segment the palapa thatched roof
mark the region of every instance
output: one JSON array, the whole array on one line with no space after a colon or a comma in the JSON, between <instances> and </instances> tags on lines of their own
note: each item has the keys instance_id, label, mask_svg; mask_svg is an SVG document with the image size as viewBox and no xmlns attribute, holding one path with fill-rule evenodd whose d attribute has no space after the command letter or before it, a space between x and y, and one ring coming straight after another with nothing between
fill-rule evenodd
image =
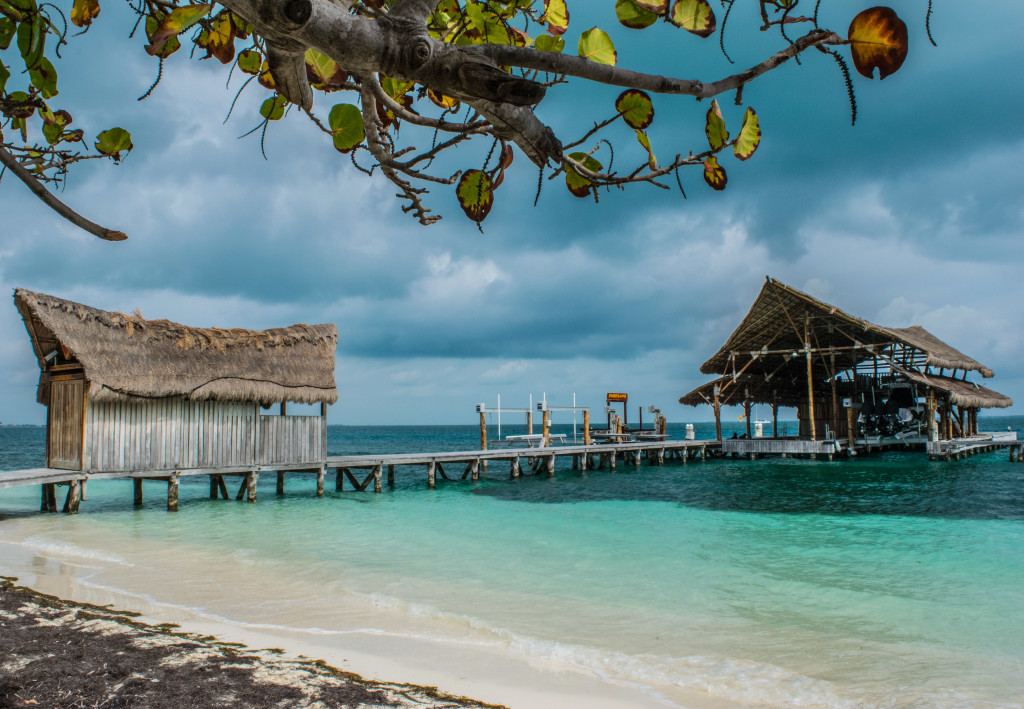
<instances>
[{"instance_id":1,"label":"palapa thatched roof","mask_svg":"<svg viewBox=\"0 0 1024 709\"><path fill-rule=\"evenodd\" d=\"M993 371L948 345L921 327L899 328L883 327L847 313L838 308L769 277L746 316L722 347L700 367L700 372L707 374L723 374L728 371L731 352L751 353L763 349L800 351L803 346L804 318L809 315L812 341L823 343L840 339L865 345L884 346L894 342L920 350L924 354L926 366L979 372L985 379L993 376ZM865 349L859 358L866 359L872 355ZM786 354L778 354L773 357L781 363Z\"/></svg>"},{"instance_id":2,"label":"palapa thatched roof","mask_svg":"<svg viewBox=\"0 0 1024 709\"><path fill-rule=\"evenodd\" d=\"M876 357L888 373L903 376L947 393L951 402L960 406L985 408L1010 406L1013 402L1008 397L970 382L927 372L927 368L977 372L987 379L993 376L992 370L940 340L922 327L894 328L880 326L853 315L771 278L767 278L761 291L745 317L723 346L700 367L702 373L725 375L702 385L680 398L680 403L694 406L712 401L715 386L719 387L721 405L739 404L745 401L793 406L805 402L807 394L807 365L804 334L809 333L812 348L811 375L815 383L823 382L858 363ZM890 348L903 348L898 361Z\"/></svg>"},{"instance_id":3,"label":"palapa thatched roof","mask_svg":"<svg viewBox=\"0 0 1024 709\"><path fill-rule=\"evenodd\" d=\"M106 311L43 294L16 288L13 298L29 333L42 372L38 393L40 403L48 403L49 378L46 372L46 356L62 348L82 365L88 383L87 396L94 401L145 398L182 397L195 400L214 400L268 404L286 401L305 403L334 403L337 399L334 370L338 333L335 324L289 326L262 331L192 327L165 320L145 320L140 316Z\"/></svg>"}]
</instances>

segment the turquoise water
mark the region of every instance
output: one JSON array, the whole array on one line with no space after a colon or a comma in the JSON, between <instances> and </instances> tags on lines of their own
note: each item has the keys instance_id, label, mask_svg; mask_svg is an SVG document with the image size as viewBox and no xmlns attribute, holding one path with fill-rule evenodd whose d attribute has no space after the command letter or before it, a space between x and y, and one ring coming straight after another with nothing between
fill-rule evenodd
<instances>
[{"instance_id":1,"label":"turquoise water","mask_svg":"<svg viewBox=\"0 0 1024 709\"><path fill-rule=\"evenodd\" d=\"M654 695L671 686L700 690L727 703L851 707L1018 707L1024 694L1024 467L996 452L953 463L928 462L922 453L894 453L839 462L716 460L582 473L561 466L554 481L539 476L510 481L506 464L492 464L479 483L439 481L438 490L427 491L423 469L399 468L396 488L381 495L335 491L329 475L327 498L315 499L313 476L289 477L286 496L274 495L274 476L263 476L257 505L208 500L208 479L183 479L179 514L166 514L164 485L147 482L145 508L132 508L130 482L92 481L80 516L40 515L38 488L0 489L0 541L38 555L77 559L96 583L215 616L332 633L370 626L385 632L498 647L520 656L565 661L616 682L649 688ZM330 454L472 449L478 445L478 427L330 427ZM43 462L43 429L1 427L0 470L33 467ZM1024 418L983 419L985 430L1024 429ZM697 424L698 438L711 436L711 426Z\"/></svg>"}]
</instances>

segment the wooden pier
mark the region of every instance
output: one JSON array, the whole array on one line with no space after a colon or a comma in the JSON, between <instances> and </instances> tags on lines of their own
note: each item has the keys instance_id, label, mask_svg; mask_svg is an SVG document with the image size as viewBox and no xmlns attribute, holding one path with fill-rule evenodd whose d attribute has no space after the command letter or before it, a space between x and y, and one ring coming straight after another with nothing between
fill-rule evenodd
<instances>
[{"instance_id":1,"label":"wooden pier","mask_svg":"<svg viewBox=\"0 0 1024 709\"><path fill-rule=\"evenodd\" d=\"M324 496L328 469L335 469L335 490L343 490L346 477L355 490L366 491L372 483L374 493L382 492L384 482L393 487L397 466L424 468L428 488L435 489L437 478L477 481L490 463L507 462L510 478L536 474L554 478L557 458L570 458L573 470L615 470L619 464L639 467L645 459L648 465L661 466L667 461L685 463L690 459L702 459L719 453L721 444L717 441L683 440L513 449L347 456L329 456L313 465L308 462L289 465L257 466L231 466L160 470L87 472L46 468L0 472L0 488L40 484L42 490L41 511L57 512L57 486L68 486L63 511L75 515L86 498L88 480L132 479L134 489L134 505L142 506L142 480L159 481L167 483L167 510L177 512L179 482L181 477L206 475L210 477L210 498L230 499L225 477L240 477L241 483L235 499L255 503L256 485L261 473L276 473L276 494L284 494L285 472L317 475L317 497Z\"/></svg>"}]
</instances>

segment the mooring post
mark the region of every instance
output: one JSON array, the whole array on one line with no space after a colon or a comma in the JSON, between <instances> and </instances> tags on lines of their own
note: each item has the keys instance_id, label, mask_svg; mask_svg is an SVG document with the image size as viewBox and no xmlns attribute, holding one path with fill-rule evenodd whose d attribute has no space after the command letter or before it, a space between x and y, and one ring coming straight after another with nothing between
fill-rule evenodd
<instances>
[{"instance_id":1,"label":"mooring post","mask_svg":"<svg viewBox=\"0 0 1024 709\"><path fill-rule=\"evenodd\" d=\"M427 468L427 473L428 489L435 489L436 485L436 473L435 468L436 466L435 461L429 461Z\"/></svg>"},{"instance_id":2,"label":"mooring post","mask_svg":"<svg viewBox=\"0 0 1024 709\"><path fill-rule=\"evenodd\" d=\"M374 482L374 492L378 494L382 493L382 473L383 463L378 463L372 470Z\"/></svg>"},{"instance_id":3,"label":"mooring post","mask_svg":"<svg viewBox=\"0 0 1024 709\"><path fill-rule=\"evenodd\" d=\"M550 444L550 412L545 408L542 414L542 423L543 443L544 447L548 447Z\"/></svg>"},{"instance_id":4,"label":"mooring post","mask_svg":"<svg viewBox=\"0 0 1024 709\"><path fill-rule=\"evenodd\" d=\"M657 466L664 466L665 462L665 448L659 448L657 456Z\"/></svg>"},{"instance_id":5,"label":"mooring post","mask_svg":"<svg viewBox=\"0 0 1024 709\"><path fill-rule=\"evenodd\" d=\"M634 463L635 467L640 467L641 463L642 452L641 448L634 451Z\"/></svg>"},{"instance_id":6,"label":"mooring post","mask_svg":"<svg viewBox=\"0 0 1024 709\"><path fill-rule=\"evenodd\" d=\"M317 470L317 481L316 494L318 498L322 498L325 493L325 484L326 468L322 467Z\"/></svg>"},{"instance_id":7,"label":"mooring post","mask_svg":"<svg viewBox=\"0 0 1024 709\"><path fill-rule=\"evenodd\" d=\"M589 452L584 452L580 457L580 470L585 473L588 469L590 460L590 456Z\"/></svg>"},{"instance_id":8,"label":"mooring post","mask_svg":"<svg viewBox=\"0 0 1024 709\"><path fill-rule=\"evenodd\" d=\"M518 479L521 474L521 470L520 461L518 456L514 456L511 460L510 465L510 477L513 479Z\"/></svg>"},{"instance_id":9,"label":"mooring post","mask_svg":"<svg viewBox=\"0 0 1024 709\"><path fill-rule=\"evenodd\" d=\"M245 479L246 483L247 503L256 503L257 491L256 487L258 479L258 471L249 471L246 475Z\"/></svg>"},{"instance_id":10,"label":"mooring post","mask_svg":"<svg viewBox=\"0 0 1024 709\"><path fill-rule=\"evenodd\" d=\"M277 471L276 476L276 495L283 495L285 487L285 475L283 471Z\"/></svg>"},{"instance_id":11,"label":"mooring post","mask_svg":"<svg viewBox=\"0 0 1024 709\"><path fill-rule=\"evenodd\" d=\"M583 413L583 425L584 445L590 445L591 441L590 436L589 413L589 409L585 409Z\"/></svg>"},{"instance_id":12,"label":"mooring post","mask_svg":"<svg viewBox=\"0 0 1024 709\"><path fill-rule=\"evenodd\" d=\"M133 478L134 490L134 506L138 507L142 506L143 502L142 483L142 478Z\"/></svg>"},{"instance_id":13,"label":"mooring post","mask_svg":"<svg viewBox=\"0 0 1024 709\"><path fill-rule=\"evenodd\" d=\"M170 512L178 512L178 506L179 478L178 473L172 473L168 480L168 491L167 510Z\"/></svg>"}]
</instances>

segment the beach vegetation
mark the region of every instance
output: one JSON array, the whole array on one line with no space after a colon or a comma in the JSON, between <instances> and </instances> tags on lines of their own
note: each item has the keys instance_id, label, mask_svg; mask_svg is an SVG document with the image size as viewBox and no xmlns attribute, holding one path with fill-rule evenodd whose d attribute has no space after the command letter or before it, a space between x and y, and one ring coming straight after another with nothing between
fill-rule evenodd
<instances>
[{"instance_id":1,"label":"beach vegetation","mask_svg":"<svg viewBox=\"0 0 1024 709\"><path fill-rule=\"evenodd\" d=\"M516 151L523 154L515 169L538 171L538 188L561 176L572 195L597 199L603 191L637 185L683 190L682 173L693 170L714 190L725 189L728 170L753 156L763 138L755 107L744 101L744 88L790 61L824 55L848 89L852 120L857 120L849 58L862 77L883 79L899 69L908 53L907 27L893 9L850 3L822 7L821 0L608 0L610 26L583 28L573 26L573 0L222 0L217 3L191 3L186 0L129 0L141 49L153 57L155 81L143 99L158 87L166 62L194 59L221 63L232 78L242 77L237 93L265 92L253 131L263 147L267 132L286 119L310 119L333 147L364 174L393 183L404 211L426 226L441 218L428 203L428 190L452 190L467 217L478 224L487 218ZM39 0L0 0L0 158L4 170L29 186L47 205L80 227L106 240L122 240L126 234L92 223L55 197L73 166L89 159L123 160L134 148L129 130L116 126L87 137L61 96L61 48L124 5L105 0L74 0L70 10ZM677 79L688 67L666 57L657 67L673 75L636 71L624 66L616 41L624 34L656 28L674 33L687 54L700 51L719 53L731 63L725 75ZM562 121L558 133L543 116L545 97L567 84L622 88L622 92L593 116L574 112L569 130ZM675 144L651 133L658 96L679 95L709 101L703 138L696 132L671 131ZM744 64L733 63L725 41L740 12L751 18L739 31L755 26L773 42L760 56ZM736 116L727 115L718 98L734 102ZM926 26L932 10L921 11Z\"/></svg>"}]
</instances>

